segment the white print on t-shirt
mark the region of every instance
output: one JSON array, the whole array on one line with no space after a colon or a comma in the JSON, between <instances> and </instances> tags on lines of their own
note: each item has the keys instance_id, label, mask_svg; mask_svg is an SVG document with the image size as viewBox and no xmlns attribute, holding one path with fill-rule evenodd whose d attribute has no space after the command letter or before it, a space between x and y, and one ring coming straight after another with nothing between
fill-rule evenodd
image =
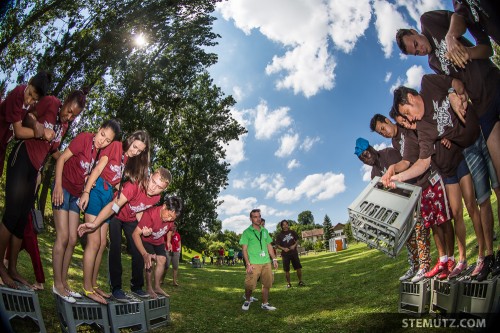
<instances>
[{"instance_id":1,"label":"white print on t-shirt","mask_svg":"<svg viewBox=\"0 0 500 333\"><path fill-rule=\"evenodd\" d=\"M168 225L163 227L154 233L153 231L151 235L154 240L156 240L162 237L167 233L168 229Z\"/></svg>"},{"instance_id":2,"label":"white print on t-shirt","mask_svg":"<svg viewBox=\"0 0 500 333\"><path fill-rule=\"evenodd\" d=\"M141 202L138 206L133 206L129 204L129 206L132 212L137 213L143 211L152 206L153 205L145 205L145 204Z\"/></svg>"},{"instance_id":3,"label":"white print on t-shirt","mask_svg":"<svg viewBox=\"0 0 500 333\"><path fill-rule=\"evenodd\" d=\"M46 121L44 123L44 127L53 130L55 133L54 139L50 142L52 142L56 143L61 141L62 139L63 126L60 124L56 124L54 125Z\"/></svg>"},{"instance_id":4,"label":"white print on t-shirt","mask_svg":"<svg viewBox=\"0 0 500 333\"><path fill-rule=\"evenodd\" d=\"M439 106L439 101L434 101L433 99L434 112L433 119L437 121L437 128L439 136L440 136L444 133L446 125L447 126L453 127L453 124L451 119L451 115L449 112L450 104L448 96L447 95L441 106Z\"/></svg>"},{"instance_id":5,"label":"white print on t-shirt","mask_svg":"<svg viewBox=\"0 0 500 333\"><path fill-rule=\"evenodd\" d=\"M466 0L469 6L475 22L479 22L479 16L478 11L484 11L476 0ZM477 11L476 9L477 7Z\"/></svg>"},{"instance_id":6,"label":"white print on t-shirt","mask_svg":"<svg viewBox=\"0 0 500 333\"><path fill-rule=\"evenodd\" d=\"M84 171L84 175L86 175L90 174L91 165L93 165L93 158L90 162L80 161L80 165Z\"/></svg>"},{"instance_id":7,"label":"white print on t-shirt","mask_svg":"<svg viewBox=\"0 0 500 333\"><path fill-rule=\"evenodd\" d=\"M286 235L283 239L284 242L289 243L291 241L293 241L293 237L291 233L290 233Z\"/></svg>"},{"instance_id":8,"label":"white print on t-shirt","mask_svg":"<svg viewBox=\"0 0 500 333\"><path fill-rule=\"evenodd\" d=\"M401 137L399 143L401 148L400 149L400 155L402 156L404 155L404 151L405 139L404 134L401 134Z\"/></svg>"},{"instance_id":9,"label":"white print on t-shirt","mask_svg":"<svg viewBox=\"0 0 500 333\"><path fill-rule=\"evenodd\" d=\"M112 165L111 163L110 168L110 170L114 173L113 177L112 182L116 180L121 178L122 174L122 167L118 165Z\"/></svg>"},{"instance_id":10,"label":"white print on t-shirt","mask_svg":"<svg viewBox=\"0 0 500 333\"><path fill-rule=\"evenodd\" d=\"M444 39L439 42L438 41L435 37L432 37L435 45L436 46L435 53L441 65L441 68L446 75L450 75L450 71L449 66L453 67L454 71L456 72L457 70L455 66L451 63L451 61L446 58L445 55L447 52L447 45L445 40Z\"/></svg>"}]
</instances>

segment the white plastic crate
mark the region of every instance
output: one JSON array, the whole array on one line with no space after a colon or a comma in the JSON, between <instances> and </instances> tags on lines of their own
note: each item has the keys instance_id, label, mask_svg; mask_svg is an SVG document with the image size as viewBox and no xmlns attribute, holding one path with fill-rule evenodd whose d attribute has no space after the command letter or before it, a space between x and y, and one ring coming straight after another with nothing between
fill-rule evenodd
<instances>
[{"instance_id":1,"label":"white plastic crate","mask_svg":"<svg viewBox=\"0 0 500 333\"><path fill-rule=\"evenodd\" d=\"M15 318L22 318L23 321L29 318L38 326L39 332L45 333L46 329L44 324L40 306L38 296L33 290L29 290L18 284L19 289L13 289L6 287L0 286L0 311L5 317L4 319L9 320L4 324L8 325L7 329L13 331L12 327L10 327L11 321Z\"/></svg>"},{"instance_id":2,"label":"white plastic crate","mask_svg":"<svg viewBox=\"0 0 500 333\"><path fill-rule=\"evenodd\" d=\"M405 313L416 316L420 316L424 314L428 313L429 309L430 295L430 279L423 279L416 283L409 281L400 281L400 290L399 305L398 309L399 313Z\"/></svg>"},{"instance_id":3,"label":"white plastic crate","mask_svg":"<svg viewBox=\"0 0 500 333\"><path fill-rule=\"evenodd\" d=\"M404 183L396 183L397 189L391 189L385 188L379 181L381 177L374 177L370 183L353 202L348 208L349 220L351 226L353 237L359 241L366 243L369 247L378 249L391 257L396 257L403 247L413 230L417 219L420 215L420 206L421 188L417 186Z\"/></svg>"},{"instance_id":4,"label":"white plastic crate","mask_svg":"<svg viewBox=\"0 0 500 333\"><path fill-rule=\"evenodd\" d=\"M460 317L470 317L487 318L492 310L492 306L494 306L495 290L497 283L498 277L496 276L491 279L480 282L472 280L464 280L459 282L459 290L456 310Z\"/></svg>"}]
</instances>

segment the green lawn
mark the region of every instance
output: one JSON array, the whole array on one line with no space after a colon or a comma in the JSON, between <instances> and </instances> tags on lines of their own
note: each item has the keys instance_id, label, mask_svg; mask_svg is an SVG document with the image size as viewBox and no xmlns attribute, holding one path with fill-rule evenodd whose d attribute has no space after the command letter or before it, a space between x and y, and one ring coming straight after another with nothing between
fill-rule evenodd
<instances>
[{"instance_id":1,"label":"green lawn","mask_svg":"<svg viewBox=\"0 0 500 333\"><path fill-rule=\"evenodd\" d=\"M251 305L248 313L241 310L243 290L244 266L221 267L209 265L200 269L191 268L189 264L181 264L179 275L180 287L166 286L166 290L171 296L171 322L168 327L157 329L156 332L291 332L349 332L408 331L423 332L420 328L402 329L402 318L413 318L398 314L398 278L407 268L405 249L394 260L376 250L370 250L363 243L349 245L349 249L338 253L311 254L301 257L306 287L297 287L296 276L292 273L293 288L285 289L284 273L279 269L275 274L275 283L270 295L270 302L279 309L273 312L266 312L260 309L260 302ZM45 290L38 293L44 315L44 321L48 332L61 332L55 312L55 305L51 289L52 282L51 253L54 230L47 230L39 239L47 281ZM81 268L82 248L77 246L70 272L71 286L77 290L81 290L82 272ZM471 223L467 217L468 235L468 254L470 263L474 262L477 255ZM20 259L20 271L30 279L35 280L27 253L23 252ZM130 263L128 255L124 255L124 288L128 288ZM106 270L102 266L101 285L105 286ZM433 249L433 264L437 254ZM254 296L262 300L258 291ZM190 256L197 254L184 252ZM439 332L448 331L441 328Z\"/></svg>"}]
</instances>

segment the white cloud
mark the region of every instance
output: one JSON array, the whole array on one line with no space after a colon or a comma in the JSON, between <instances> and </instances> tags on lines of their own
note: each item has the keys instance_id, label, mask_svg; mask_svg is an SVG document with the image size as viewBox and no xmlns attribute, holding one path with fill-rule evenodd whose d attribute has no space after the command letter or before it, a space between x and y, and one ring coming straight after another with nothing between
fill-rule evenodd
<instances>
[{"instance_id":1,"label":"white cloud","mask_svg":"<svg viewBox=\"0 0 500 333\"><path fill-rule=\"evenodd\" d=\"M280 142L281 142L279 149L275 152L275 156L280 157L285 157L291 155L296 148L297 148L299 140L299 135L297 134L286 134L280 138Z\"/></svg>"},{"instance_id":2,"label":"white cloud","mask_svg":"<svg viewBox=\"0 0 500 333\"><path fill-rule=\"evenodd\" d=\"M361 168L362 178L363 181L367 182L371 181L371 174L372 166L371 166L364 164L363 164Z\"/></svg>"},{"instance_id":3,"label":"white cloud","mask_svg":"<svg viewBox=\"0 0 500 333\"><path fill-rule=\"evenodd\" d=\"M261 190L266 191L266 198L270 198L274 196L278 190L280 190L283 186L285 181L284 177L280 174L260 174L252 183L252 188L258 188Z\"/></svg>"},{"instance_id":4,"label":"white cloud","mask_svg":"<svg viewBox=\"0 0 500 333\"><path fill-rule=\"evenodd\" d=\"M304 196L311 199L313 202L319 200L326 200L332 198L336 195L345 191L344 176L343 174L336 174L329 172L322 174L315 174L309 175L303 180L293 189L283 188L277 192L275 197L277 201L284 203L291 203L299 200Z\"/></svg>"},{"instance_id":5,"label":"white cloud","mask_svg":"<svg viewBox=\"0 0 500 333\"><path fill-rule=\"evenodd\" d=\"M244 95L242 88L238 86L234 86L233 89L233 93L232 95L235 100L239 102L243 99Z\"/></svg>"},{"instance_id":6,"label":"white cloud","mask_svg":"<svg viewBox=\"0 0 500 333\"><path fill-rule=\"evenodd\" d=\"M376 17L375 26L377 31L379 43L381 44L385 57L388 58L391 56L397 30L408 26L401 13L398 12L396 6L388 2L380 0L374 0L373 5Z\"/></svg>"},{"instance_id":7,"label":"white cloud","mask_svg":"<svg viewBox=\"0 0 500 333\"><path fill-rule=\"evenodd\" d=\"M287 168L290 170L292 170L292 169L300 167L300 162L295 159L290 160L287 164Z\"/></svg>"},{"instance_id":8,"label":"white cloud","mask_svg":"<svg viewBox=\"0 0 500 333\"><path fill-rule=\"evenodd\" d=\"M385 78L384 77L384 82L387 82L385 83L389 82L392 76L392 72L387 72Z\"/></svg>"},{"instance_id":9,"label":"white cloud","mask_svg":"<svg viewBox=\"0 0 500 333\"><path fill-rule=\"evenodd\" d=\"M330 0L328 6L328 10L330 22L329 31L335 46L347 53L351 52L359 38L364 35L364 33L368 27L371 17L371 13L370 0Z\"/></svg>"},{"instance_id":10,"label":"white cloud","mask_svg":"<svg viewBox=\"0 0 500 333\"><path fill-rule=\"evenodd\" d=\"M217 209L219 214L231 215L238 214L244 212L248 212L253 209L258 200L254 197L250 197L242 199L232 195L224 195L217 198L223 202Z\"/></svg>"},{"instance_id":11,"label":"white cloud","mask_svg":"<svg viewBox=\"0 0 500 333\"><path fill-rule=\"evenodd\" d=\"M444 5L442 0L397 0L396 3L399 6L407 7L406 8L412 19L417 23L418 27L420 27L420 16L424 13L428 11L439 9L443 9Z\"/></svg>"},{"instance_id":12,"label":"white cloud","mask_svg":"<svg viewBox=\"0 0 500 333\"><path fill-rule=\"evenodd\" d=\"M317 137L312 138L308 136L304 139L304 141L299 148L306 152L310 150L314 144L320 141L320 139L321 138Z\"/></svg>"},{"instance_id":13,"label":"white cloud","mask_svg":"<svg viewBox=\"0 0 500 333\"><path fill-rule=\"evenodd\" d=\"M419 65L412 65L406 72L406 78L404 82L402 82L402 80L399 76L397 79L390 89L391 94L393 93L396 88L402 85L418 90L420 90L422 76L425 75L425 71L423 67Z\"/></svg>"},{"instance_id":14,"label":"white cloud","mask_svg":"<svg viewBox=\"0 0 500 333\"><path fill-rule=\"evenodd\" d=\"M233 180L233 188L238 189L244 189L247 185L248 180L246 179L237 179Z\"/></svg>"},{"instance_id":15,"label":"white cloud","mask_svg":"<svg viewBox=\"0 0 500 333\"><path fill-rule=\"evenodd\" d=\"M255 114L255 120L254 124L255 130L255 139L268 139L272 137L278 131L291 125L292 119L287 113L291 110L287 107L281 107L275 110L269 111L266 101L261 101L254 112Z\"/></svg>"},{"instance_id":16,"label":"white cloud","mask_svg":"<svg viewBox=\"0 0 500 333\"><path fill-rule=\"evenodd\" d=\"M234 167L241 162L245 160L245 148L244 150L246 134L239 136L239 140L231 140L227 145L226 152L226 156L225 160L229 163L230 163L232 167Z\"/></svg>"},{"instance_id":17,"label":"white cloud","mask_svg":"<svg viewBox=\"0 0 500 333\"><path fill-rule=\"evenodd\" d=\"M225 230L230 230L235 232L238 234L242 233L251 223L249 217L248 213L247 215L237 215L229 217L223 220L222 221L222 229Z\"/></svg>"}]
</instances>

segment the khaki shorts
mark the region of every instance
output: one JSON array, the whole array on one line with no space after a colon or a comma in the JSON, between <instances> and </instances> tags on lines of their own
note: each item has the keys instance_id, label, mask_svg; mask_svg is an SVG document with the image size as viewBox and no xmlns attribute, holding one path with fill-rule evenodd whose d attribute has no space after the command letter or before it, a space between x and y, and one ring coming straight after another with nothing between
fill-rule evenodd
<instances>
[{"instance_id":1,"label":"khaki shorts","mask_svg":"<svg viewBox=\"0 0 500 333\"><path fill-rule=\"evenodd\" d=\"M252 264L253 268L252 273L247 273L245 280L245 288L252 291L256 288L257 282L260 276L262 285L265 288L271 288L273 280L272 273L272 267L270 262L266 264Z\"/></svg>"}]
</instances>

